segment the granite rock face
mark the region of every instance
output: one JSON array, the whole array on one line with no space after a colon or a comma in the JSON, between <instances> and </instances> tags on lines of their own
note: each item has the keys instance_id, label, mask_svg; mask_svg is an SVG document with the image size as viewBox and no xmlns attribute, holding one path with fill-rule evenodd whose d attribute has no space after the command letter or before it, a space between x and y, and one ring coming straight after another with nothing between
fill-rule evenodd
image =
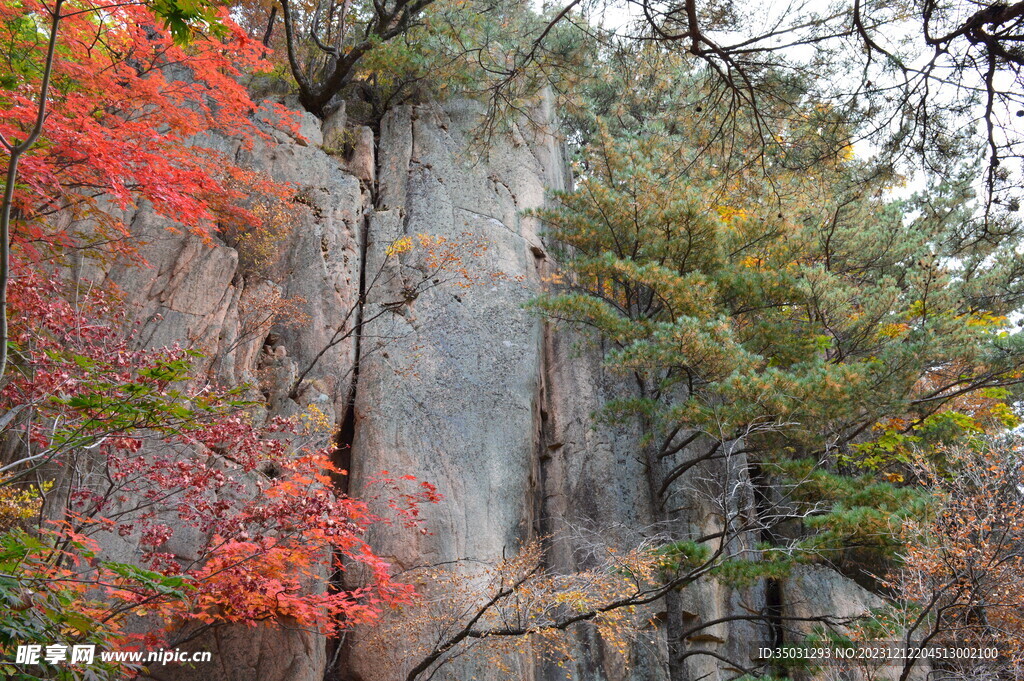
<instances>
[{"instance_id":1,"label":"granite rock face","mask_svg":"<svg viewBox=\"0 0 1024 681\"><path fill-rule=\"evenodd\" d=\"M379 195L366 252L367 274L389 267L388 247L401 237L442 237L452 244L468 237L486 242L486 251L466 263L483 276L467 285L439 285L396 307L391 302L402 299L399 285L367 289L366 317L376 315L382 306L393 306L366 328L361 350L353 454L353 486L361 490L379 470L399 471L436 484L446 500L426 513L431 534L416 537L384 527L371 542L401 567L466 558L489 562L511 553L536 531L534 499L538 485L535 456L542 360L541 322L522 308L538 288L538 223L521 212L544 205L545 188L562 186L562 169L552 141L528 131L474 156L470 136L476 113L475 107L418 106L397 108L383 122L379 155ZM374 660L362 655L357 643L350 658L351 672L367 680L377 678ZM498 678L485 670L456 666L450 673L467 678ZM519 670L521 679L533 678L525 660Z\"/></svg>"},{"instance_id":2,"label":"granite rock face","mask_svg":"<svg viewBox=\"0 0 1024 681\"><path fill-rule=\"evenodd\" d=\"M299 199L277 247L280 255L269 271L247 269L237 250L216 236L209 242L179 230L144 206L127 220L147 263L115 263L108 271L85 267L77 276L114 285L123 292L132 314L140 322L139 342L148 347L179 345L199 350L205 357L199 369L221 384L263 386L267 416L290 416L313 404L334 424L342 420L351 396L355 362L355 338L340 334L358 298L361 249L370 203L368 192L338 161L318 148L319 122L308 116L302 118L302 142L271 128L271 138L247 151L225 139L201 140L202 144L235 154L238 161L294 186ZM283 681L319 681L327 659L324 638L304 630L262 626L254 628L223 628L192 642L190 646L213 651L213 667L183 669L172 666L151 670L154 678ZM191 550L188 533L179 532L166 548L185 558ZM124 561L138 556L137 547L113 538L108 542ZM277 305L282 311L275 320L270 313ZM296 378L305 371L305 378L296 388Z\"/></svg>"},{"instance_id":3,"label":"granite rock face","mask_svg":"<svg viewBox=\"0 0 1024 681\"><path fill-rule=\"evenodd\" d=\"M368 273L383 266L388 246L403 235L437 235L456 240L467 232L488 242L486 254L472 265L504 276L464 288L443 284L381 317L366 329L356 404L356 431L353 482L358 485L379 469L399 470L437 484L451 501L432 512L433 535L418 545L383 550L405 562L470 556L493 557L512 549L532 531L533 442L540 378L541 330L539 321L522 308L537 285L537 269L531 247L540 244L535 221L521 217L521 211L542 205L545 185L558 181L525 144L491 149L491 157L465 161L466 139L470 113L429 107L399 108L385 121L381 144L381 188L365 259ZM369 289L366 315L400 297L399 291Z\"/></svg>"},{"instance_id":4,"label":"granite rock face","mask_svg":"<svg viewBox=\"0 0 1024 681\"><path fill-rule=\"evenodd\" d=\"M291 367L297 373L312 367L293 401L322 404L333 413L348 401L356 350L351 337L332 345L331 340L358 299L360 252L370 200L357 179L345 172L337 161L316 147L290 141L257 143L251 151L235 148L237 160L297 189L298 209L289 216L282 239L274 245L280 253L271 271L249 271L240 265L239 251L215 236L210 243L180 230L144 206L128 219L133 234L143 245L141 253L147 264L116 263L106 272L85 272L122 290L135 318L141 322L139 337L143 346L159 347L177 344L199 350L206 356L204 371L225 384L258 383L256 373L266 364ZM287 415L295 408L273 398L270 410ZM271 324L269 308L281 300L283 313ZM293 387L282 381L271 392L287 396ZM314 124L304 118L303 130Z\"/></svg>"},{"instance_id":5,"label":"granite rock face","mask_svg":"<svg viewBox=\"0 0 1024 681\"><path fill-rule=\"evenodd\" d=\"M211 243L177 231L144 207L129 218L149 266L123 264L78 275L119 285L141 324L140 342L153 347L177 343L203 350L207 375L225 383L263 385L267 415L290 415L315 404L342 433L339 455L350 471L349 493L372 498L376 475L387 470L434 483L445 500L424 510L428 535L395 525L375 527L369 543L399 569L448 560L495 561L532 537L551 536L549 566L565 572L588 567L583 548L591 541L627 547L656 534L697 535L715 533L723 502L736 516L753 511L754 495L741 458L700 466L673 484L673 511L656 506L637 428L596 424L594 415L608 399L629 395L630 385L602 367L600 340L547 325L524 308L555 268L539 223L523 212L544 205L547 189L567 189L570 181L562 148L549 128L522 124L482 149L472 136L479 109L471 103L397 107L385 117L377 138L369 128L347 127L344 108L330 116L322 131L316 118L301 116L300 136L274 128L274 116L263 117L273 139L246 151L225 138L204 141L295 187L298 205L270 272L248 272L237 248L218 238ZM730 679L735 673L714 657L691 654L699 649L739 660L770 633L733 615L764 611L773 597L763 585L737 591L707 580L651 606L651 629L634 645L634 664L628 669L597 640L580 633L570 667L547 666L526 655L507 661L516 680L669 681ZM262 628L222 630L200 642L216 652L214 668L161 670L159 679L310 681L323 679L328 664L327 641L307 632ZM795 576L781 587L783 612L799 615L869 610L876 597L824 568ZM466 261L475 274L467 286L458 276L410 295L410 285L432 267L418 249L396 254L396 241L420 239L487 244ZM356 630L348 639L330 679L392 681L405 675L381 667ZM493 668L457 662L435 678L493 681L511 677ZM255 312L269 300L285 302L286 315L273 321ZM552 128L556 121L548 103L540 102L533 118ZM723 619L722 623L687 636L694 622ZM699 452L700 441L675 456L678 461ZM361 335L348 332L365 319Z\"/></svg>"}]
</instances>

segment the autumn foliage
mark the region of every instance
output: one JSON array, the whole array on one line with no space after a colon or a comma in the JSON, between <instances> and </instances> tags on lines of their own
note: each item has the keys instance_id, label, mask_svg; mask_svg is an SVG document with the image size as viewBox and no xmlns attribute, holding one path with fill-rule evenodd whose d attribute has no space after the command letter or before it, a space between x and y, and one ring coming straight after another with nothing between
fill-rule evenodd
<instances>
[{"instance_id":1,"label":"autumn foliage","mask_svg":"<svg viewBox=\"0 0 1024 681\"><path fill-rule=\"evenodd\" d=\"M998 649L999 657L989 662L974 660L952 661L946 664L963 675L979 675L999 670L1012 679L1024 672L1024 567L1024 481L1019 440L1012 440L972 447L959 447L944 451L940 466L931 456L917 458L917 473L934 491L933 511L903 528L906 551L898 569L893 570L887 583L903 608L908 635L938 645Z\"/></svg>"},{"instance_id":2,"label":"autumn foliage","mask_svg":"<svg viewBox=\"0 0 1024 681\"><path fill-rule=\"evenodd\" d=\"M330 475L342 473L329 462L326 434L316 419L272 420L261 425L236 393L189 380L190 353L179 349L136 350L131 338L123 335L116 305L99 294L83 299L78 309L66 302L60 285L25 269L12 288L13 336L29 372L17 371L0 394L7 415L15 419L7 428L8 438L19 438L21 458L5 466L5 489L49 489L44 481L57 479L58 491L49 496L38 538L22 533L6 537L6 598L25 603L3 635L4 645L49 636L72 644L100 633L103 645L131 643L121 626L127 613L143 613L159 623L144 637L149 644L172 641L177 632L215 624L281 621L327 633L376 618L383 609L410 600L412 587L393 581L388 566L363 539L368 526L386 521L418 525L419 505L439 499L431 486L382 476L377 487L394 512L388 519L370 513L367 503L333 493ZM142 548L139 565L111 563L103 555L122 540ZM340 590L329 586L329 572L357 567L362 585ZM69 600L64 607L34 607Z\"/></svg>"},{"instance_id":3,"label":"autumn foliage","mask_svg":"<svg viewBox=\"0 0 1024 681\"><path fill-rule=\"evenodd\" d=\"M217 221L249 218L239 207L250 192L267 192L279 197L282 189L234 165L223 153L204 147L203 142L218 134L250 144L262 135L251 118L254 108L244 84L244 74L265 67L263 46L241 32L221 10L219 31L206 35L199 33L186 45L176 44L149 7L138 3L78 2L63 5L45 135L34 151L21 161L12 239L23 257L45 257L47 248L95 246L114 252L133 248L121 216L143 200L157 212L205 236ZM40 69L48 8L42 3L31 0L0 5L0 23L13 47L5 51L7 75L0 80L0 100L4 110L0 130L6 139L18 140L30 129L37 111Z\"/></svg>"},{"instance_id":4,"label":"autumn foliage","mask_svg":"<svg viewBox=\"0 0 1024 681\"><path fill-rule=\"evenodd\" d=\"M0 7L0 130L6 148L44 132L21 160L13 190L7 307L10 365L0 379L0 649L29 642L94 643L105 648L178 644L216 627L276 623L335 637L355 625L378 625L361 638L389 675L414 681L459 660L514 675L525 655L570 668L582 627L593 626L610 658L625 668L631 647L685 589L701 579L737 588L777 585L802 563L821 562L885 589L905 631L934 643L1000 645L1005 667L1024 667L1024 502L1019 445L991 442L1019 422L1015 414L1024 377L1024 339L1009 324L1020 313L1022 261L1016 220L994 229L970 215L974 179L968 163L915 197L894 200L895 172L854 155L855 125L797 83L764 83L785 92L786 129L766 140L762 117L745 118L701 85L686 57L666 55L645 75L636 56L595 48L593 93L565 101L570 138L579 144L577 190L558 193L538 217L560 267L532 308L548 320L591 332L611 382L621 377L638 390L604 406L603 418L632 427L657 532L635 547L594 546L590 566L558 572L535 537L503 557L410 568L401 576L367 541L373 527L389 523L426 533L421 508L441 498L429 483L382 471L362 500L339 492L333 424L314 406L292 418L276 417L241 388L215 385L195 370L197 353L180 347L143 349L117 291L69 274L68 263L143 260L131 228L136 211L151 211L209 244L217 237L238 252L241 278L269 280L288 239L301 194L235 162L239 152L269 139L260 118L299 134L284 107L252 101L247 84L254 75L287 63L306 107L326 116L338 94L360 92L366 120L378 121L392 104L463 88L490 101L486 133L498 129L499 100L540 86L524 64L571 65L582 80L584 50L566 33L559 48L518 53L502 32L557 37L556 25L527 14L519 2L474 15L466 2L280 3L281 14L313 41L273 32L278 9L251 1L217 9L196 1L4 0ZM363 254L356 301L284 387L296 406L330 348L360 338L360 357L383 350L390 334L360 334L376 322L413 327L415 301L437 286L477 287L513 277L477 267L488 246L472 233L451 237L405 231L382 250ZM264 337L275 316L296 304L266 281L268 293L240 304L240 339ZM709 533L681 520L680 508L706 500L722 530ZM693 613L694 621L668 636L670 653L716 623ZM56 35L47 116L38 118L46 53ZM781 627L782 605L727 617ZM100 677L140 671L117 665L93 670ZM4 658L0 675L30 675ZM133 633L132 617L148 617L147 634ZM735 150L719 147L727 119ZM700 487L698 474L723 484Z\"/></svg>"},{"instance_id":5,"label":"autumn foliage","mask_svg":"<svg viewBox=\"0 0 1024 681\"><path fill-rule=\"evenodd\" d=\"M315 414L296 419L268 418L238 390L213 386L193 371L194 353L181 348L141 349L116 292L87 287L57 274L65 257L75 252L101 260L139 256L129 230L132 211L143 205L208 241L219 227L240 235L267 221L264 208L286 205L293 191L235 163L217 144L249 146L262 139L244 78L265 67L265 49L235 26L224 9L186 43L173 38L150 6L112 2L67 2L60 6L59 39L44 135L21 163L13 214L9 303L11 364L0 390L0 423L5 439L0 478L4 534L0 535L0 648L27 643L98 643L102 648L174 642L211 626L279 622L328 634L376 618L384 609L410 600L412 588L391 578L390 567L365 541L366 529L377 523L419 524L419 506L439 499L432 487L405 477L380 477L376 487L392 509L388 518L369 512L369 504L335 492L331 479L344 474L329 462L333 434ZM37 110L40 68L52 7L29 0L0 4L6 63L0 83L0 133L10 141L26 136ZM145 615L154 624L142 638L124 627L130 615ZM137 562L110 561L110 551L138 547ZM359 574L342 589L335 576L346 569ZM290 127L289 115L266 104L281 126ZM95 673L123 674L132 668L96 668ZM5 661L4 673L23 673Z\"/></svg>"},{"instance_id":6,"label":"autumn foliage","mask_svg":"<svg viewBox=\"0 0 1024 681\"><path fill-rule=\"evenodd\" d=\"M588 569L563 574L546 566L545 545L551 539L525 542L512 556L492 562L470 561L416 567L401 574L403 579L416 586L420 595L400 612L388 612L370 633L366 644L391 676L408 681L435 676L457 661L500 671L508 678L515 677L521 657L544 661L568 671L576 664L573 635L582 624L591 624L616 665L629 667L631 644L643 637L655 613L649 603L664 591L665 556L652 541L625 552L606 546L592 546L594 564Z\"/></svg>"}]
</instances>

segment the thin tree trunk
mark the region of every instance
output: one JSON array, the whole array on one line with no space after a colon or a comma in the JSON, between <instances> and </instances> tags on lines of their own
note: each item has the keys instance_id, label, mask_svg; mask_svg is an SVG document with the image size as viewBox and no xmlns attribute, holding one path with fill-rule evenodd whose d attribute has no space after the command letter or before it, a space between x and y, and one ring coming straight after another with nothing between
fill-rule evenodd
<instances>
[{"instance_id":1,"label":"thin tree trunk","mask_svg":"<svg viewBox=\"0 0 1024 681\"><path fill-rule=\"evenodd\" d=\"M14 188L17 180L20 157L33 146L42 131L47 111L47 100L53 65L58 30L61 17L60 13L64 0L56 0L51 16L51 30L46 54L37 113L32 131L22 142L15 144L5 139L0 134L0 141L10 154L7 166L3 202L0 208L0 382L4 375L8 358L7 292L10 275L10 219L14 196Z\"/></svg>"},{"instance_id":2,"label":"thin tree trunk","mask_svg":"<svg viewBox=\"0 0 1024 681\"><path fill-rule=\"evenodd\" d=\"M272 6L268 21L266 30L262 40L263 47L269 47L278 10L278 6L276 4Z\"/></svg>"}]
</instances>

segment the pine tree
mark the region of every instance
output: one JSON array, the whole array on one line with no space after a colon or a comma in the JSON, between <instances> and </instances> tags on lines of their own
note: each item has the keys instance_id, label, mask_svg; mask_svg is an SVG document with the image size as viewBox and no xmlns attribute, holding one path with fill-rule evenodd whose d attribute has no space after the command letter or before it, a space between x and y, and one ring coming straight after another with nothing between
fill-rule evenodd
<instances>
[{"instance_id":1,"label":"pine tree","mask_svg":"<svg viewBox=\"0 0 1024 681\"><path fill-rule=\"evenodd\" d=\"M1008 218L997 230L980 227L972 212L974 166L968 157L954 181L937 182L912 198L893 198L899 177L852 155L853 124L824 104L809 103L754 167L742 164L743 148L761 144L757 120L718 116L721 103L688 90L686 61L661 54L655 60L676 72L619 69L582 101L575 121L582 146L576 191L555 195L556 207L539 212L553 241L562 245L563 283L533 303L546 318L594 330L605 342L605 362L635 385L633 396L607 405L606 418L640 420L646 437L643 453L655 502L667 515L689 472L706 462L744 455L749 479L786 489L786 508L773 506L762 539L797 534L787 547L790 559L850 562L853 573L872 570L897 547L889 529L924 509L923 492L909 480L906 452L1014 423L1005 401L1021 381L1024 346L1008 320L1020 306L1021 257L1014 248L1021 226ZM726 120L736 127L728 150L717 145L713 132ZM681 97L708 111L697 118L669 103ZM587 118L587 104L605 115ZM800 84L779 82L794 95Z\"/></svg>"}]
</instances>

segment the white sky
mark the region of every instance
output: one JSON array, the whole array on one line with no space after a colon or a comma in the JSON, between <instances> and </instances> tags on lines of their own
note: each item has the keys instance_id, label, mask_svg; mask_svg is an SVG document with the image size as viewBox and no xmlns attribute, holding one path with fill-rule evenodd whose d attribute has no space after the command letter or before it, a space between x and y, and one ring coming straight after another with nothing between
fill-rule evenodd
<instances>
[{"instance_id":1,"label":"white sky","mask_svg":"<svg viewBox=\"0 0 1024 681\"><path fill-rule=\"evenodd\" d=\"M835 11L836 3L819 0L774 1L770 0L735 0L736 13L746 18L759 29L774 25L794 13L817 12L823 14ZM602 11L596 11L592 20L609 29L622 30L628 27L631 21L642 16L637 6L625 0L607 0ZM903 35L893 34L892 29L877 32L876 40L886 47L894 46L902 40L917 38L911 32L918 27L910 27ZM907 185L897 191L901 196L925 187L925 179L923 172L914 173L908 170ZM785 50L786 57L796 62L806 62L815 54L812 47L796 47ZM858 157L868 158L876 153L877 147L867 140L860 140L854 144L854 152ZM533 0L533 6L539 10L547 9L556 11L564 6L567 1ZM1008 129L1020 131L1023 118L1017 118L1007 111L1001 118ZM1012 75L1005 73L999 73L995 84L998 89L1008 90L1013 86ZM731 42L743 38L738 35L725 36L719 33L718 38ZM845 79L837 73L835 83L841 87ZM980 126L977 132L980 137L984 138L984 131ZM848 82L855 83L853 77Z\"/></svg>"}]
</instances>

